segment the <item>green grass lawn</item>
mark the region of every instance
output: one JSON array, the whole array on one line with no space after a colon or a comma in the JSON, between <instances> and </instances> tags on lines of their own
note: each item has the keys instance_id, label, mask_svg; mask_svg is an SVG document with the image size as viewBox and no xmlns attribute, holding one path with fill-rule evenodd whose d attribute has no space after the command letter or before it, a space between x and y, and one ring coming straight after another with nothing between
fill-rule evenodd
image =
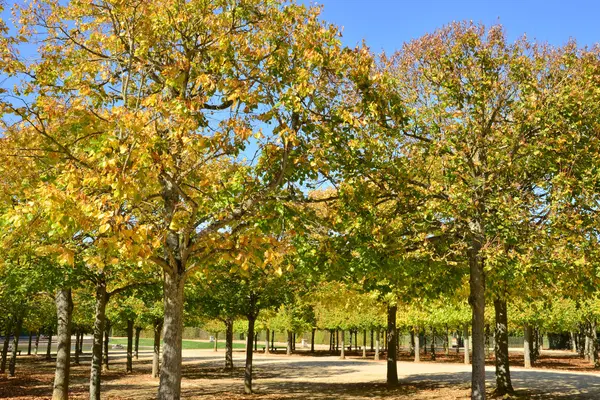
<instances>
[{"instance_id":1,"label":"green grass lawn","mask_svg":"<svg viewBox=\"0 0 600 400\"><path fill-rule=\"evenodd\" d=\"M209 342L202 342L187 340L183 340L182 345L183 349L210 349L214 348L214 344ZM110 338L109 345L120 344L126 346L127 342L127 338ZM140 346L146 346L153 347L153 339L147 338L140 338L139 343ZM233 348L245 348L245 345L241 343L237 343L233 342ZM225 349L225 341L218 341L218 349Z\"/></svg>"}]
</instances>

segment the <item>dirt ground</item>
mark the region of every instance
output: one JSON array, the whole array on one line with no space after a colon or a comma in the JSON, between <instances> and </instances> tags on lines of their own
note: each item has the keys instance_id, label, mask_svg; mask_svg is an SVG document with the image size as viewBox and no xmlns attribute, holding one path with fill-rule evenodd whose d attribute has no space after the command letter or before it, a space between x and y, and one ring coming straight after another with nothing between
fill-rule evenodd
<instances>
[{"instance_id":1,"label":"dirt ground","mask_svg":"<svg viewBox=\"0 0 600 400\"><path fill-rule=\"evenodd\" d=\"M243 352L234 352L236 368L233 372L222 369L225 353L202 350L186 350L184 354L182 397L188 399L224 400L229 399L346 399L354 400L373 399L469 399L470 367L462 364L462 355L451 354L447 356L438 353L436 362L432 362L429 355L422 356L422 363L414 363L407 352L401 354L397 369L402 383L396 388L390 389L385 386L386 361L361 360L361 354L351 353L345 361L323 352L313 356L302 352L290 357L279 354L266 356L257 353L255 357L254 378L255 395L243 395ZM600 398L600 375L588 364L571 353L546 351L533 370L525 370L517 367L522 361L522 354L511 354L513 383L519 399L588 399ZM155 397L158 381L150 377L151 360L149 352L144 349L139 360L134 363L134 374L125 374L124 352L115 350L111 355L111 369L103 373L103 398L116 400L127 399L151 399ZM0 377L0 397L15 400L50 399L54 371L52 362L45 361L42 357L22 356L18 361L16 378ZM81 366L72 366L71 399L87 399L89 372L89 355L81 357ZM494 383L493 367L487 367L486 376L490 393Z\"/></svg>"}]
</instances>

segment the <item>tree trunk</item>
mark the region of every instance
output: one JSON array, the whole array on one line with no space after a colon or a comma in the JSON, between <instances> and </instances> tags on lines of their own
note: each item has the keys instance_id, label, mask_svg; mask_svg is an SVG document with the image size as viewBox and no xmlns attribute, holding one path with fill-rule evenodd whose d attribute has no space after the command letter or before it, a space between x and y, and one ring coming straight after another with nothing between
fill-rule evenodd
<instances>
[{"instance_id":1,"label":"tree trunk","mask_svg":"<svg viewBox=\"0 0 600 400\"><path fill-rule=\"evenodd\" d=\"M96 286L95 311L95 317L93 331L93 336L92 355L90 377L90 383L89 396L90 400L100 400L102 362L103 342L103 338L106 320L106 316L105 311L108 300L108 296L106 290L106 286L103 281L99 281Z\"/></svg>"},{"instance_id":2,"label":"tree trunk","mask_svg":"<svg viewBox=\"0 0 600 400\"><path fill-rule=\"evenodd\" d=\"M39 342L40 338L41 330L38 329L36 335L35 343L34 348L34 355L36 355L37 357L39 346Z\"/></svg>"},{"instance_id":3,"label":"tree trunk","mask_svg":"<svg viewBox=\"0 0 600 400\"><path fill-rule=\"evenodd\" d=\"M81 331L80 334L80 336L78 348L78 352L79 354L83 354L83 347L84 331Z\"/></svg>"},{"instance_id":4,"label":"tree trunk","mask_svg":"<svg viewBox=\"0 0 600 400\"><path fill-rule=\"evenodd\" d=\"M472 362L472 375L471 400L484 400L486 396L485 387L485 343L484 338L485 316L485 278L483 260L481 254L482 245L484 241L483 232L483 228L480 220L475 219L470 222L470 228L473 235L468 253L470 276L470 293L469 300L472 310L472 327L471 338L473 351Z\"/></svg>"},{"instance_id":5,"label":"tree trunk","mask_svg":"<svg viewBox=\"0 0 600 400\"><path fill-rule=\"evenodd\" d=\"M264 353L266 354L270 354L270 348L269 350L270 345L269 341L270 337L270 332L269 328L266 328L265 342L265 346Z\"/></svg>"},{"instance_id":6,"label":"tree trunk","mask_svg":"<svg viewBox=\"0 0 600 400\"><path fill-rule=\"evenodd\" d=\"M225 369L230 370L234 369L232 353L233 349L233 320L228 318L225 322L226 328L226 340Z\"/></svg>"},{"instance_id":7,"label":"tree trunk","mask_svg":"<svg viewBox=\"0 0 600 400\"><path fill-rule=\"evenodd\" d=\"M372 328L370 331L370 351L373 351L374 349L374 331Z\"/></svg>"},{"instance_id":8,"label":"tree trunk","mask_svg":"<svg viewBox=\"0 0 600 400\"><path fill-rule=\"evenodd\" d=\"M46 353L46 360L50 361L52 357L51 356L52 335L52 328L49 328L48 333L48 339Z\"/></svg>"},{"instance_id":9,"label":"tree trunk","mask_svg":"<svg viewBox=\"0 0 600 400\"><path fill-rule=\"evenodd\" d=\"M423 340L423 354L426 355L427 353L427 331L425 327L424 331Z\"/></svg>"},{"instance_id":10,"label":"tree trunk","mask_svg":"<svg viewBox=\"0 0 600 400\"><path fill-rule=\"evenodd\" d=\"M341 330L341 348L340 359L345 359L345 331L343 330Z\"/></svg>"},{"instance_id":11,"label":"tree trunk","mask_svg":"<svg viewBox=\"0 0 600 400\"><path fill-rule=\"evenodd\" d=\"M287 331L287 336L286 351L286 355L290 356L292 353L292 341L293 335L291 331Z\"/></svg>"},{"instance_id":12,"label":"tree trunk","mask_svg":"<svg viewBox=\"0 0 600 400\"><path fill-rule=\"evenodd\" d=\"M135 332L135 343L134 356L135 360L138 360L139 358L139 344L140 334L142 330L142 328L140 327L136 327Z\"/></svg>"},{"instance_id":13,"label":"tree trunk","mask_svg":"<svg viewBox=\"0 0 600 400\"><path fill-rule=\"evenodd\" d=\"M419 331L418 327L414 330L413 334L414 340L414 362L420 362L420 338Z\"/></svg>"},{"instance_id":14,"label":"tree trunk","mask_svg":"<svg viewBox=\"0 0 600 400\"><path fill-rule=\"evenodd\" d=\"M387 377L386 382L388 386L395 386L398 384L397 363L397 356L396 352L397 348L397 336L396 323L397 305L388 305L387 322L388 339L387 344Z\"/></svg>"},{"instance_id":15,"label":"tree trunk","mask_svg":"<svg viewBox=\"0 0 600 400\"><path fill-rule=\"evenodd\" d=\"M339 331L340 330L336 329L335 334L335 350L336 352L339 351Z\"/></svg>"},{"instance_id":16,"label":"tree trunk","mask_svg":"<svg viewBox=\"0 0 600 400\"><path fill-rule=\"evenodd\" d=\"M590 335L590 360L594 366L594 368L600 368L600 362L598 358L598 352L597 329L597 324L595 318L590 321L589 337Z\"/></svg>"},{"instance_id":17,"label":"tree trunk","mask_svg":"<svg viewBox=\"0 0 600 400\"><path fill-rule=\"evenodd\" d=\"M272 331L271 334L271 349L274 351L275 350L274 345L274 339L275 331Z\"/></svg>"},{"instance_id":18,"label":"tree trunk","mask_svg":"<svg viewBox=\"0 0 600 400\"><path fill-rule=\"evenodd\" d=\"M258 351L258 332L254 334L254 351Z\"/></svg>"},{"instance_id":19,"label":"tree trunk","mask_svg":"<svg viewBox=\"0 0 600 400\"><path fill-rule=\"evenodd\" d=\"M514 392L512 385L509 366L508 327L507 304L505 299L494 298L495 320L495 362L496 388L495 392L497 396L503 396Z\"/></svg>"},{"instance_id":20,"label":"tree trunk","mask_svg":"<svg viewBox=\"0 0 600 400\"><path fill-rule=\"evenodd\" d=\"M79 366L80 362L79 358L80 354L80 334L81 336L84 335L78 331L80 330L77 330L75 336L75 345L74 360L74 364Z\"/></svg>"},{"instance_id":21,"label":"tree trunk","mask_svg":"<svg viewBox=\"0 0 600 400\"><path fill-rule=\"evenodd\" d=\"M105 322L104 337L103 345L104 349L103 354L102 352L103 358L103 369L106 371L110 370L109 369L109 338L111 326L111 321L107 318Z\"/></svg>"},{"instance_id":22,"label":"tree trunk","mask_svg":"<svg viewBox=\"0 0 600 400\"><path fill-rule=\"evenodd\" d=\"M577 351L577 345L575 337L575 333L572 331L570 331L570 336L571 348L572 352L576 353Z\"/></svg>"},{"instance_id":23,"label":"tree trunk","mask_svg":"<svg viewBox=\"0 0 600 400\"><path fill-rule=\"evenodd\" d=\"M153 378L159 378L160 362L160 354L161 338L161 334L163 326L163 319L157 319L154 321L153 328L154 337L153 346L152 375Z\"/></svg>"},{"instance_id":24,"label":"tree trunk","mask_svg":"<svg viewBox=\"0 0 600 400\"><path fill-rule=\"evenodd\" d=\"M469 366L470 362L470 358L469 353L470 349L469 336L468 325L465 324L464 329L463 335L464 349L464 364Z\"/></svg>"},{"instance_id":25,"label":"tree trunk","mask_svg":"<svg viewBox=\"0 0 600 400\"><path fill-rule=\"evenodd\" d=\"M216 352L218 351L218 336L219 332L214 332L214 340L213 351ZM268 342L267 343L268 345Z\"/></svg>"},{"instance_id":26,"label":"tree trunk","mask_svg":"<svg viewBox=\"0 0 600 400\"><path fill-rule=\"evenodd\" d=\"M363 332L363 340L362 357L363 359L366 358L367 339L367 332L366 328Z\"/></svg>"},{"instance_id":27,"label":"tree trunk","mask_svg":"<svg viewBox=\"0 0 600 400\"><path fill-rule=\"evenodd\" d=\"M524 328L524 367L527 368L531 368L532 364L531 355L532 333L532 329L530 325L525 323Z\"/></svg>"},{"instance_id":28,"label":"tree trunk","mask_svg":"<svg viewBox=\"0 0 600 400\"><path fill-rule=\"evenodd\" d=\"M52 400L64 400L68 399L70 371L71 339L71 328L73 307L72 294L71 289L62 289L57 292L55 300L56 304L58 325L57 332L57 350L55 376Z\"/></svg>"},{"instance_id":29,"label":"tree trunk","mask_svg":"<svg viewBox=\"0 0 600 400\"><path fill-rule=\"evenodd\" d=\"M4 374L6 370L6 366L8 353L8 350L10 342L10 338L12 330L12 322L10 319L6 324L4 341L2 351L2 357L0 363L0 373Z\"/></svg>"},{"instance_id":30,"label":"tree trunk","mask_svg":"<svg viewBox=\"0 0 600 400\"><path fill-rule=\"evenodd\" d=\"M132 320L127 320L127 347L126 370L127 373L133 373L133 341L134 321Z\"/></svg>"},{"instance_id":31,"label":"tree trunk","mask_svg":"<svg viewBox=\"0 0 600 400\"><path fill-rule=\"evenodd\" d=\"M21 333L22 324L23 320L20 316L17 321L13 335L12 353L9 364L9 377L15 377L16 362L18 349L19 338Z\"/></svg>"},{"instance_id":32,"label":"tree trunk","mask_svg":"<svg viewBox=\"0 0 600 400\"><path fill-rule=\"evenodd\" d=\"M447 323L445 326L445 338L444 342L445 350L445 355L448 356L449 354L449 331Z\"/></svg>"},{"instance_id":33,"label":"tree trunk","mask_svg":"<svg viewBox=\"0 0 600 400\"><path fill-rule=\"evenodd\" d=\"M375 336L375 351L374 360L380 360L380 332L378 329Z\"/></svg>"},{"instance_id":34,"label":"tree trunk","mask_svg":"<svg viewBox=\"0 0 600 400\"><path fill-rule=\"evenodd\" d=\"M355 350L358 350L358 330L355 330L354 333L354 346Z\"/></svg>"},{"instance_id":35,"label":"tree trunk","mask_svg":"<svg viewBox=\"0 0 600 400\"><path fill-rule=\"evenodd\" d=\"M315 340L316 328L312 328L311 339L311 348L310 352L313 353L315 352Z\"/></svg>"},{"instance_id":36,"label":"tree trunk","mask_svg":"<svg viewBox=\"0 0 600 400\"><path fill-rule=\"evenodd\" d=\"M409 348L410 356L414 357L415 351L415 338L414 329L410 329L409 334L410 335Z\"/></svg>"},{"instance_id":37,"label":"tree trunk","mask_svg":"<svg viewBox=\"0 0 600 400\"><path fill-rule=\"evenodd\" d=\"M432 327L432 331L431 350L431 360L434 361L436 360L435 345L436 341L435 340L436 331L434 327Z\"/></svg>"},{"instance_id":38,"label":"tree trunk","mask_svg":"<svg viewBox=\"0 0 600 400\"><path fill-rule=\"evenodd\" d=\"M254 335L255 320L255 316L248 316L248 331L246 349L246 359L244 377L244 392L247 394L252 394L252 364L253 358L252 343Z\"/></svg>"},{"instance_id":39,"label":"tree trunk","mask_svg":"<svg viewBox=\"0 0 600 400\"><path fill-rule=\"evenodd\" d=\"M292 336L292 351L295 351L296 349L296 333L294 332Z\"/></svg>"},{"instance_id":40,"label":"tree trunk","mask_svg":"<svg viewBox=\"0 0 600 400\"><path fill-rule=\"evenodd\" d=\"M28 346L28 350L27 355L31 355L32 345L32 332L33 331L29 330Z\"/></svg>"}]
</instances>

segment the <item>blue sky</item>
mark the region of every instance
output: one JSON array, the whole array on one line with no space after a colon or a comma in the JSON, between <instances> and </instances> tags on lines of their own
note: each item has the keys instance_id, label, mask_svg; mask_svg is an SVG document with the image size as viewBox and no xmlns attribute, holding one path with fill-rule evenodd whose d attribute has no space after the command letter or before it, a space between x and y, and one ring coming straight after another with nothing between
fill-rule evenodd
<instances>
[{"instance_id":1,"label":"blue sky","mask_svg":"<svg viewBox=\"0 0 600 400\"><path fill-rule=\"evenodd\" d=\"M374 52L386 51L391 52L401 47L402 43L430 32L453 21L470 20L490 25L499 23L504 26L509 39L513 40L525 33L529 39L561 46L571 38L576 38L580 46L592 45L600 41L600 1L548 0L366 0L298 0L306 4L318 4L324 7L322 17L327 21L343 27L344 45L353 46L365 39Z\"/></svg>"}]
</instances>

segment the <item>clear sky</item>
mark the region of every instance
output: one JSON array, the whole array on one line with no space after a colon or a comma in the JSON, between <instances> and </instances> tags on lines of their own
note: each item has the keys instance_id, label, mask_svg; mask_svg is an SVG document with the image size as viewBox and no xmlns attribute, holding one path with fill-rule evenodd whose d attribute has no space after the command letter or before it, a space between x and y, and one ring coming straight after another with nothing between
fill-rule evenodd
<instances>
[{"instance_id":1,"label":"clear sky","mask_svg":"<svg viewBox=\"0 0 600 400\"><path fill-rule=\"evenodd\" d=\"M327 21L343 27L344 45L353 46L365 39L374 52L386 51L391 52L400 47L405 42L441 27L453 21L468 20L489 25L500 23L505 27L507 37L511 40L526 34L529 39L561 46L571 38L575 38L580 46L592 45L600 41L600 0L414 0L298 0L306 4L318 4L324 7L322 17Z\"/></svg>"}]
</instances>

